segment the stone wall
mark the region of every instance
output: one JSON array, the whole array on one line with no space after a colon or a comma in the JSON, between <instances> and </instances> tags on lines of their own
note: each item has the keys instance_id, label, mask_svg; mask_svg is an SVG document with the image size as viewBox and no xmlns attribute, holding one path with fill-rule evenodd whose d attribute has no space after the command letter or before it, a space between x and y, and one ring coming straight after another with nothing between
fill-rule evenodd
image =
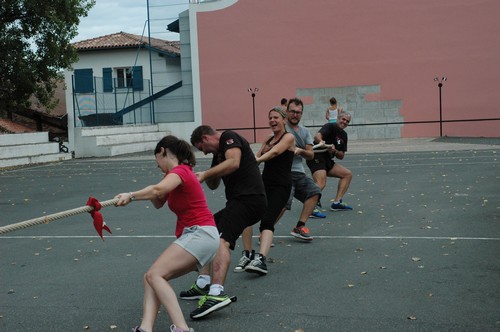
<instances>
[{"instance_id":1,"label":"stone wall","mask_svg":"<svg viewBox=\"0 0 500 332\"><path fill-rule=\"evenodd\" d=\"M351 126L347 130L350 139L374 139L397 138L401 137L400 129L404 120L400 113L400 109L403 103L399 100L367 100L367 95L371 95L369 99L375 99L376 95L380 93L380 86L376 85L358 86L327 88L306 88L297 90L297 96L303 99L305 111L302 120L302 124L310 128L314 133L326 122L325 113L329 105L329 100L332 96L336 98L339 106L352 115ZM395 124L384 124L386 123L397 123Z\"/></svg>"}]
</instances>

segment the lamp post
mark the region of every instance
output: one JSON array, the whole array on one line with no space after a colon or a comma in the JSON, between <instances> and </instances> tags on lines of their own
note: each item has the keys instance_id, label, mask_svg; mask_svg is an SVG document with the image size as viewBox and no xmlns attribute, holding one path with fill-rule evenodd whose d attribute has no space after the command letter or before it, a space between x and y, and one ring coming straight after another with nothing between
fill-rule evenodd
<instances>
[{"instance_id":1,"label":"lamp post","mask_svg":"<svg viewBox=\"0 0 500 332\"><path fill-rule=\"evenodd\" d=\"M440 123L440 137L442 137L442 90L443 82L447 80L447 77L444 76L440 79L437 77L436 76L433 81L438 82L439 94L439 99Z\"/></svg>"},{"instance_id":2,"label":"lamp post","mask_svg":"<svg viewBox=\"0 0 500 332\"><path fill-rule=\"evenodd\" d=\"M260 89L256 88L249 88L248 91L249 92L251 93L253 110L253 123L254 139L254 143L256 143L256 124L255 105L255 100L256 92Z\"/></svg>"}]
</instances>

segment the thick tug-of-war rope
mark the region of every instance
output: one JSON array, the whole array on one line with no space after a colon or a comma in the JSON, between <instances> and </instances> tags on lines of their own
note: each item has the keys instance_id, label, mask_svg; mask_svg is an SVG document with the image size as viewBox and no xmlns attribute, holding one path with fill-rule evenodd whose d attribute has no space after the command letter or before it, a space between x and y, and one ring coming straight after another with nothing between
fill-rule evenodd
<instances>
[{"instance_id":1,"label":"thick tug-of-war rope","mask_svg":"<svg viewBox=\"0 0 500 332\"><path fill-rule=\"evenodd\" d=\"M317 153L326 152L328 149L329 148L333 146L333 144L327 144L321 143L313 146L314 153Z\"/></svg>"},{"instance_id":2,"label":"thick tug-of-war rope","mask_svg":"<svg viewBox=\"0 0 500 332\"><path fill-rule=\"evenodd\" d=\"M91 214L94 226L100 237L104 240L102 233L103 229L111 233L109 228L104 221L102 215L99 211L101 207L112 206L119 200L116 198L101 202L90 196L86 205L81 207L76 208L37 218L5 226L0 227L0 234L2 234L18 230L37 225L44 224L67 217L87 212Z\"/></svg>"}]
</instances>

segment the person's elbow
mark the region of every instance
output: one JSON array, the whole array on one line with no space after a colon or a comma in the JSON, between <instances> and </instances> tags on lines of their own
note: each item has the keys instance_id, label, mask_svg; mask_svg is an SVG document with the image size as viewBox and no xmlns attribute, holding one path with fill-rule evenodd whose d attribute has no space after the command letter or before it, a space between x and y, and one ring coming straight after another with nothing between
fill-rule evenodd
<instances>
[{"instance_id":1,"label":"person's elbow","mask_svg":"<svg viewBox=\"0 0 500 332\"><path fill-rule=\"evenodd\" d=\"M307 160L311 160L314 159L314 152L312 151L308 151L304 150L303 158Z\"/></svg>"},{"instance_id":2,"label":"person's elbow","mask_svg":"<svg viewBox=\"0 0 500 332\"><path fill-rule=\"evenodd\" d=\"M207 179L205 182L208 188L212 190L216 190L219 187L221 179L219 178L209 178L211 179Z\"/></svg>"},{"instance_id":3,"label":"person's elbow","mask_svg":"<svg viewBox=\"0 0 500 332\"><path fill-rule=\"evenodd\" d=\"M162 201L158 199L152 199L151 201L153 205L156 209L159 209L163 207L165 203L165 201Z\"/></svg>"},{"instance_id":4,"label":"person's elbow","mask_svg":"<svg viewBox=\"0 0 500 332\"><path fill-rule=\"evenodd\" d=\"M228 174L232 173L238 169L240 165L240 161L235 159L228 159L227 172Z\"/></svg>"}]
</instances>

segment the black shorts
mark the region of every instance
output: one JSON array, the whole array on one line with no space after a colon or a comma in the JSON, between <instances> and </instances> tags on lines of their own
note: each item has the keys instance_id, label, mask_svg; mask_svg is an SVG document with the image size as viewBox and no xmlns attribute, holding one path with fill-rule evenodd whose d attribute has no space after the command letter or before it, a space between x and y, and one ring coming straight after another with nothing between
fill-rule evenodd
<instances>
[{"instance_id":1,"label":"black shorts","mask_svg":"<svg viewBox=\"0 0 500 332\"><path fill-rule=\"evenodd\" d=\"M325 152L321 153L317 153L314 155L314 159L311 160L307 160L307 165L312 173L316 172L318 170L324 170L328 173L333 167L335 163L331 156L328 152Z\"/></svg>"},{"instance_id":2,"label":"black shorts","mask_svg":"<svg viewBox=\"0 0 500 332\"><path fill-rule=\"evenodd\" d=\"M228 201L223 209L214 214L214 218L221 238L228 242L231 250L234 250L236 241L240 236L245 228L253 225L260 221L266 209L267 203L266 198L263 194L262 196L249 196Z\"/></svg>"}]
</instances>

